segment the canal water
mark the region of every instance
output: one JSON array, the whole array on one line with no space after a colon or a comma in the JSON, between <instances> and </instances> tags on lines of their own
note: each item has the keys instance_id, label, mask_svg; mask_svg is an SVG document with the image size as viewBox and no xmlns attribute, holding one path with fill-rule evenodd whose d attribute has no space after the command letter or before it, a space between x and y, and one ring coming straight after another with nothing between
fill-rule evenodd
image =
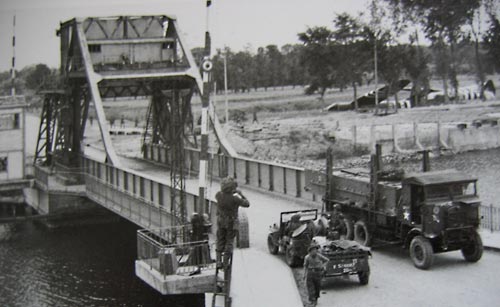
<instances>
[{"instance_id":1,"label":"canal water","mask_svg":"<svg viewBox=\"0 0 500 307\"><path fill-rule=\"evenodd\" d=\"M0 306L4 307L103 306L142 306L193 307L204 306L204 295L178 296L163 296L134 276L134 262L136 255L136 226L127 221L122 220L111 224L51 230L31 222L16 224L0 224Z\"/></svg>"}]
</instances>

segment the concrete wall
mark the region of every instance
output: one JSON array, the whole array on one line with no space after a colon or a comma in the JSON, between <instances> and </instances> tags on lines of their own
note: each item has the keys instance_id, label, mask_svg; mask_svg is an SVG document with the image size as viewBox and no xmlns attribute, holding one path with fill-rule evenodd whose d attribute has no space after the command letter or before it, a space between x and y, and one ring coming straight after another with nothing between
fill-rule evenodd
<instances>
[{"instance_id":1,"label":"concrete wall","mask_svg":"<svg viewBox=\"0 0 500 307\"><path fill-rule=\"evenodd\" d=\"M448 143L453 149L455 151L460 152L472 150L496 148L500 147L500 126L486 126L479 126L481 127L469 126L463 129L455 128L449 130Z\"/></svg>"},{"instance_id":2,"label":"concrete wall","mask_svg":"<svg viewBox=\"0 0 500 307\"><path fill-rule=\"evenodd\" d=\"M498 121L491 119L482 124L464 123L418 123L387 125L359 126L352 126L348 132L336 132L333 136L338 137L337 142L345 147L351 144L352 148L363 148L369 150L377 143L382 145L382 153L387 154L393 152L408 152L426 149L447 148L457 152L495 148L500 147L500 127Z\"/></svg>"}]
</instances>

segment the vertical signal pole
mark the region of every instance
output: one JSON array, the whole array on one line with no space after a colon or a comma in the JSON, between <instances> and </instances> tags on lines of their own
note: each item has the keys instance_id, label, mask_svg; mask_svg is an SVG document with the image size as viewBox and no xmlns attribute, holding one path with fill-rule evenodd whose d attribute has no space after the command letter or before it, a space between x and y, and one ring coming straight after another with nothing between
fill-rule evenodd
<instances>
[{"instance_id":1,"label":"vertical signal pole","mask_svg":"<svg viewBox=\"0 0 500 307\"><path fill-rule=\"evenodd\" d=\"M212 68L212 63L210 58L211 48L211 40L209 30L209 10L212 0L206 0L206 7L207 12L206 21L205 46L204 52L204 56L202 64L203 91L202 96L201 125L201 141L199 183L199 200L198 207L196 211L200 213L204 213L205 205L206 181L208 165L207 166L208 158L208 130L209 126L208 117L208 111L210 96L210 72Z\"/></svg>"},{"instance_id":2,"label":"vertical signal pole","mask_svg":"<svg viewBox=\"0 0 500 307\"><path fill-rule=\"evenodd\" d=\"M15 81L16 76L15 65L15 35L16 19L16 15L14 15L13 18L13 25L12 44L12 53L11 72L11 96L14 97L16 96Z\"/></svg>"}]
</instances>

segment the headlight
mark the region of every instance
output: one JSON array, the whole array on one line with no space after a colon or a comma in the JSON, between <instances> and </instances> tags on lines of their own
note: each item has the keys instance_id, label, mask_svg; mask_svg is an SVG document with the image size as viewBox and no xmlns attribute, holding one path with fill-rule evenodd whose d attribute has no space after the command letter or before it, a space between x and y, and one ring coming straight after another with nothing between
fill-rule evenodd
<instances>
[{"instance_id":1,"label":"headlight","mask_svg":"<svg viewBox=\"0 0 500 307\"><path fill-rule=\"evenodd\" d=\"M438 206L434 206L433 210L433 214L437 215L438 213L439 215L440 207Z\"/></svg>"}]
</instances>

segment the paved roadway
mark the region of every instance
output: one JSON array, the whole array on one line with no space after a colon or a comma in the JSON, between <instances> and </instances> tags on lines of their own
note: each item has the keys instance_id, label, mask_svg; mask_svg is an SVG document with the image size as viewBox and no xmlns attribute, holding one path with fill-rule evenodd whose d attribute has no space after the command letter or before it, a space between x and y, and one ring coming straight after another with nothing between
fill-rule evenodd
<instances>
[{"instance_id":1,"label":"paved roadway","mask_svg":"<svg viewBox=\"0 0 500 307\"><path fill-rule=\"evenodd\" d=\"M480 262L473 264L464 262L460 252L453 252L437 255L434 265L429 271L424 271L414 268L406 252L397 247L374 251L371 261L371 275L369 285L360 287L357 277L353 276L347 280L336 278L324 283L322 292L317 307L344 306L419 306L453 307L458 306L500 306L500 253L487 251L484 254ZM298 280L302 278L302 269L298 269L293 272Z\"/></svg>"},{"instance_id":2,"label":"paved roadway","mask_svg":"<svg viewBox=\"0 0 500 307\"><path fill-rule=\"evenodd\" d=\"M335 278L324 283L324 288L317 306L350 306L440 306L500 306L500 270L500 253L486 250L480 262L473 264L464 261L460 252L453 252L437 255L433 267L426 272L415 268L406 252L397 247L375 250L370 262L371 272L370 283L365 286L360 286L356 277L352 276L347 280L340 278ZM270 224L278 221L280 212L308 208L309 204L302 203L292 198L287 199L270 193L241 187L252 205L246 211L249 221L252 260L253 266L261 269L262 275L260 281L270 287L260 285L259 289L268 289L271 293L255 293L255 296L273 297L272 292L276 290L276 300L261 307L271 307L280 306L280 296L287 295L277 289L281 287L268 279L272 273L267 266L268 261L263 261L261 268L257 255L264 255L268 253L266 240ZM144 171L153 176L163 178L168 182L168 174L165 169L144 161L125 159L124 166L134 169ZM293 272L300 285L299 289L304 300L305 291L302 284L302 269L295 269ZM186 190L196 193L198 184L197 179L189 179L186 183ZM218 182L214 181L208 193L212 198L218 190ZM289 297L281 301L288 301L297 294L291 292ZM288 286L291 281L285 280L281 283Z\"/></svg>"}]
</instances>

